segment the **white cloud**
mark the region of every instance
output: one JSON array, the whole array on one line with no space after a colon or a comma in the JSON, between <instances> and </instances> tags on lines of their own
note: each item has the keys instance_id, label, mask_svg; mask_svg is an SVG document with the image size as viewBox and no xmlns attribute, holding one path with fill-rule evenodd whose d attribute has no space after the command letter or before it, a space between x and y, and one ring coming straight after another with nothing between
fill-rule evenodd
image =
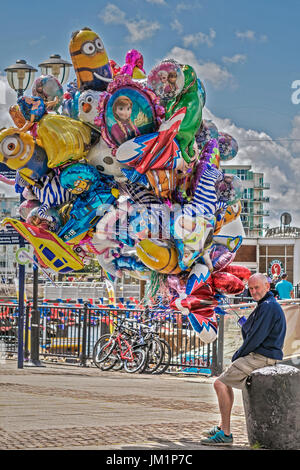
<instances>
[{"instance_id":1,"label":"white cloud","mask_svg":"<svg viewBox=\"0 0 300 470\"><path fill-rule=\"evenodd\" d=\"M234 56L230 57L223 56L222 59L223 62L229 64L241 63L245 63L247 58L247 56L243 54L235 54Z\"/></svg>"},{"instance_id":2,"label":"white cloud","mask_svg":"<svg viewBox=\"0 0 300 470\"><path fill-rule=\"evenodd\" d=\"M238 142L239 150L237 156L227 164L234 164L251 165L253 170L264 173L264 181L269 182L271 186L270 190L265 191L265 196L270 196L270 204L266 204L266 208L270 209L270 217L266 217L265 222L273 226L278 226L280 214L286 210L292 213L293 221L293 225L300 226L300 207L298 203L300 199L300 189L299 185L300 177L300 157L295 159L291 146L286 140L281 141L274 141L268 134L251 129L246 129L239 127L229 119L222 119L217 117L211 112L204 107L204 119L212 120L217 126L220 131L226 132L233 136ZM295 125L300 127L300 115L295 121ZM298 149L300 155L300 146Z\"/></svg>"},{"instance_id":3,"label":"white cloud","mask_svg":"<svg viewBox=\"0 0 300 470\"><path fill-rule=\"evenodd\" d=\"M256 41L257 40L261 42L266 42L268 38L266 34L260 34L258 37L256 32L252 30L245 30L247 31L239 32L241 31L236 31L236 37L238 37L240 39L244 39L252 41Z\"/></svg>"},{"instance_id":4,"label":"white cloud","mask_svg":"<svg viewBox=\"0 0 300 470\"><path fill-rule=\"evenodd\" d=\"M200 44L205 44L210 47L214 46L213 45L213 40L214 40L216 36L216 32L211 28L210 27L209 34L206 34L202 32L200 32L193 34L188 35L183 38L184 45L185 47L192 46L197 46Z\"/></svg>"},{"instance_id":5,"label":"white cloud","mask_svg":"<svg viewBox=\"0 0 300 470\"><path fill-rule=\"evenodd\" d=\"M111 3L107 4L103 12L97 16L106 24L111 24L122 25L128 30L129 34L127 40L131 42L137 41L141 41L152 37L157 30L161 28L158 22L150 22L144 19L138 19L128 18L125 12L115 5Z\"/></svg>"},{"instance_id":6,"label":"white cloud","mask_svg":"<svg viewBox=\"0 0 300 470\"><path fill-rule=\"evenodd\" d=\"M254 40L255 40L255 32L252 30L247 30L243 32L236 31L236 36L241 39Z\"/></svg>"},{"instance_id":7,"label":"white cloud","mask_svg":"<svg viewBox=\"0 0 300 470\"><path fill-rule=\"evenodd\" d=\"M178 34L182 34L183 30L183 26L182 25L179 21L180 20L176 19L170 24L172 30L176 31Z\"/></svg>"},{"instance_id":8,"label":"white cloud","mask_svg":"<svg viewBox=\"0 0 300 470\"><path fill-rule=\"evenodd\" d=\"M166 1L164 0L145 0L149 3L160 5L167 5Z\"/></svg>"},{"instance_id":9,"label":"white cloud","mask_svg":"<svg viewBox=\"0 0 300 470\"><path fill-rule=\"evenodd\" d=\"M165 58L172 58L176 60L180 63L191 65L194 68L197 75L204 83L208 81L217 88L225 84L232 83L233 77L228 70L216 63L210 61L208 62L199 61L193 52L189 50L178 47L174 47L166 56Z\"/></svg>"}]
</instances>

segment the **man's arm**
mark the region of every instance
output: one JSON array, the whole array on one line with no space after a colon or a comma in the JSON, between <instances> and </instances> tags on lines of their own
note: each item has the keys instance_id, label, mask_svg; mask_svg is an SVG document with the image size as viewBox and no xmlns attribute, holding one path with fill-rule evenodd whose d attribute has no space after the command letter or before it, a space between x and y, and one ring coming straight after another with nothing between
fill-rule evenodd
<instances>
[{"instance_id":1,"label":"man's arm","mask_svg":"<svg viewBox=\"0 0 300 470\"><path fill-rule=\"evenodd\" d=\"M274 316L272 311L272 307L267 306L261 308L253 323L251 330L248 333L243 343L239 349L235 353L232 358L232 362L233 361L240 357L248 355L250 352L254 352L260 345L269 334L269 333L273 327L274 321Z\"/></svg>"}]
</instances>

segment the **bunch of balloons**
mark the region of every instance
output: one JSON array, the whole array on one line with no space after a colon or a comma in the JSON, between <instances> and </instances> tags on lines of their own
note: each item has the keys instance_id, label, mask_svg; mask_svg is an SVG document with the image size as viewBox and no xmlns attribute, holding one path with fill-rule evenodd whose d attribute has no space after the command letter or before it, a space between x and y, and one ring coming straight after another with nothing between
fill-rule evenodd
<instances>
[{"instance_id":1,"label":"bunch of balloons","mask_svg":"<svg viewBox=\"0 0 300 470\"><path fill-rule=\"evenodd\" d=\"M136 50L129 51L122 67L108 57L101 38L88 27L72 34L69 49L76 76L64 92L60 83L51 75L41 76L33 83L32 96L21 97L9 110L15 126L0 131L0 161L16 171L15 190L25 199L20 206L21 220L6 218L1 224L12 224L33 247L36 259L42 268L62 273L81 269L93 259L97 259L109 279L113 280L125 274L154 283L159 279L157 294L165 296L171 308L188 315L191 325L205 342L213 341L217 333L217 316L223 313L219 306L222 295L241 293L251 272L244 267L231 265L243 236L230 235L230 223L241 214L242 183L237 177L223 172L220 168L221 162L232 159L239 149L233 137L219 131L213 122L203 120L202 114L206 99L204 85L191 66L171 59L162 61L146 75L142 54Z\"/></svg>"}]
</instances>

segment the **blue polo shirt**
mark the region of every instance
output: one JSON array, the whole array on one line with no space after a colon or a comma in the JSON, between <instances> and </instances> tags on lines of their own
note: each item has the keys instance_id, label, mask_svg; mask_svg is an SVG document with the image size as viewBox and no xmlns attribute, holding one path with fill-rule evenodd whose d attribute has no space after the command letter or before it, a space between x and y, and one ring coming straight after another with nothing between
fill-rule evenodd
<instances>
[{"instance_id":1,"label":"blue polo shirt","mask_svg":"<svg viewBox=\"0 0 300 470\"><path fill-rule=\"evenodd\" d=\"M293 284L288 281L284 279L276 284L276 290L278 291L280 299L289 299L291 298L291 294L290 293L293 289Z\"/></svg>"},{"instance_id":2,"label":"blue polo shirt","mask_svg":"<svg viewBox=\"0 0 300 470\"><path fill-rule=\"evenodd\" d=\"M258 303L257 307L255 309L250 315L247 320L243 325L242 329L243 343L233 356L232 361L236 360L239 357L245 356L252 352L277 360L282 360L283 356L283 350L282 352L286 330L286 321L284 313L280 305L275 299L273 294L269 291Z\"/></svg>"}]
</instances>

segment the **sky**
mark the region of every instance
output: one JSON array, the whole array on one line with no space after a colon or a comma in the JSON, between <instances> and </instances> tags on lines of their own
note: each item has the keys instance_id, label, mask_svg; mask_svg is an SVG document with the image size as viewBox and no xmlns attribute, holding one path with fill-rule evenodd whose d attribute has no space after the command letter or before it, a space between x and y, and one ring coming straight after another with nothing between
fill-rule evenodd
<instances>
[{"instance_id":1,"label":"sky","mask_svg":"<svg viewBox=\"0 0 300 470\"><path fill-rule=\"evenodd\" d=\"M207 96L203 118L213 120L221 132L228 132L237 139L239 147L238 156L230 163L251 164L254 171L264 171L266 182L270 182L271 188L266 195L270 196L270 217L265 220L272 226L278 225L281 212L288 211L292 214L292 225L300 225L300 120L300 67L299 54L300 32L299 24L300 2L295 0L211 0L115 0L111 2L104 0L53 0L46 2L31 0L29 7L25 1L3 2L1 12L0 47L0 81L5 82L5 67L22 58L35 67L54 53L59 53L65 60L70 60L68 46L72 32L87 26L97 32L103 41L109 57L123 66L127 51L133 48L138 49L144 56L144 67L147 73L161 60L172 57L180 62L192 65L205 87ZM0 92L0 126L7 125L8 105L15 102L15 94L7 88L5 104Z\"/></svg>"}]
</instances>

